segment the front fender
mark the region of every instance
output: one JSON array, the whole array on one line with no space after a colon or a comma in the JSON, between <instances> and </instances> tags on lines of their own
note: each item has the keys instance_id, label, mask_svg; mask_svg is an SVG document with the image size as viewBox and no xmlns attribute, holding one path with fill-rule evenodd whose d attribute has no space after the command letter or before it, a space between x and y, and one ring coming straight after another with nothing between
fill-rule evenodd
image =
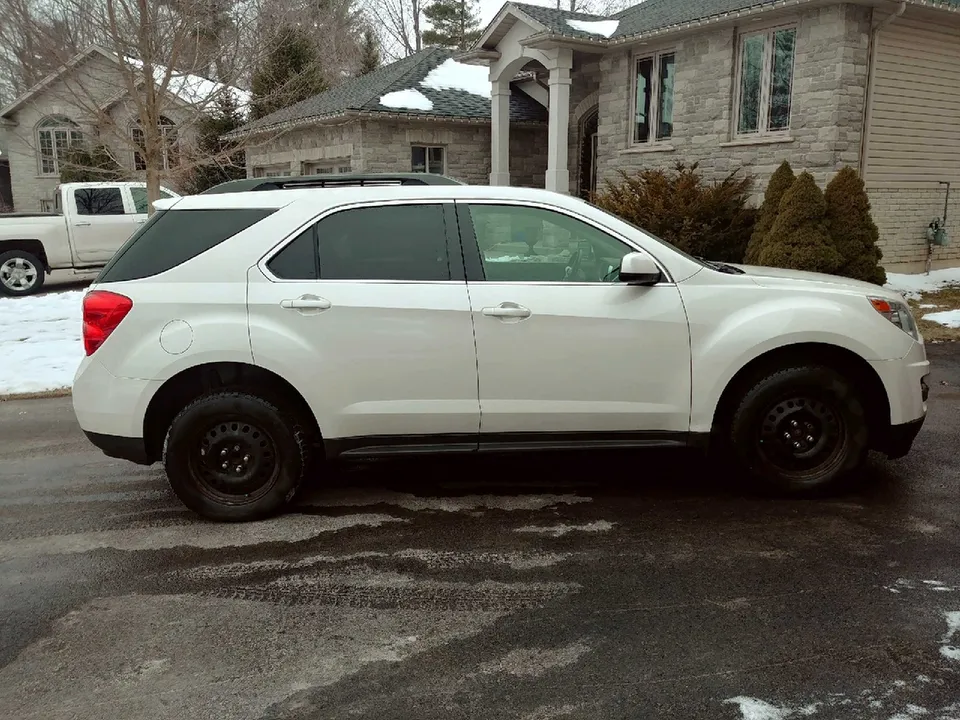
<instances>
[{"instance_id":1,"label":"front fender","mask_svg":"<svg viewBox=\"0 0 960 720\"><path fill-rule=\"evenodd\" d=\"M692 382L691 432L709 432L720 397L735 375L750 362L774 350L794 345L811 343L835 346L849 351L868 361L900 358L908 353L913 343L911 338L877 314L865 300L856 296L818 297L807 295L802 298L789 294L782 298L759 300L718 319L709 303L686 302L690 311ZM703 316L698 316L697 308L703 308Z\"/></svg>"}]
</instances>

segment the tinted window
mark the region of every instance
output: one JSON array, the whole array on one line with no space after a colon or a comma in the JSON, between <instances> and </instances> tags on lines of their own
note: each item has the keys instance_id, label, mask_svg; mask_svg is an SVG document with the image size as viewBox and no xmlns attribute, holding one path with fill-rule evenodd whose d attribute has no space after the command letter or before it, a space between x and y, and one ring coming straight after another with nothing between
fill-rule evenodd
<instances>
[{"instance_id":1,"label":"tinted window","mask_svg":"<svg viewBox=\"0 0 960 720\"><path fill-rule=\"evenodd\" d=\"M121 190L117 187L109 188L83 188L75 190L75 198L78 215L121 215L125 213Z\"/></svg>"},{"instance_id":2,"label":"tinted window","mask_svg":"<svg viewBox=\"0 0 960 720\"><path fill-rule=\"evenodd\" d=\"M292 280L316 280L318 276L318 258L316 250L316 239L314 227L310 227L287 245L266 264L270 270L277 278Z\"/></svg>"},{"instance_id":3,"label":"tinted window","mask_svg":"<svg viewBox=\"0 0 960 720\"><path fill-rule=\"evenodd\" d=\"M617 281L620 260L633 249L610 235L587 223L558 212L519 206L478 204L469 206L486 280L494 281L539 282L611 282Z\"/></svg>"},{"instance_id":4,"label":"tinted window","mask_svg":"<svg viewBox=\"0 0 960 720\"><path fill-rule=\"evenodd\" d=\"M320 279L436 281L448 280L450 276L442 206L438 204L424 205L404 205L361 208L339 212L319 222L316 227L319 239Z\"/></svg>"},{"instance_id":5,"label":"tinted window","mask_svg":"<svg viewBox=\"0 0 960 720\"><path fill-rule=\"evenodd\" d=\"M130 188L136 214L144 214L148 213L148 204L146 187L132 187ZM169 193L161 190L160 195L161 200L172 197Z\"/></svg>"},{"instance_id":6,"label":"tinted window","mask_svg":"<svg viewBox=\"0 0 960 720\"><path fill-rule=\"evenodd\" d=\"M119 282L149 277L171 269L199 255L258 222L273 213L273 209L246 209L169 210L155 212L148 222L125 243L102 271L96 282Z\"/></svg>"}]
</instances>

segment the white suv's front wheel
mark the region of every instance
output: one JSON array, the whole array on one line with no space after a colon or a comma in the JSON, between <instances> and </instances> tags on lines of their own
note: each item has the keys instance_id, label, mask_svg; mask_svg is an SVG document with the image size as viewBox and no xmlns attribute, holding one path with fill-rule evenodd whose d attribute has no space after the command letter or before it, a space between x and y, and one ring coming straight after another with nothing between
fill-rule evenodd
<instances>
[{"instance_id":1,"label":"white suv's front wheel","mask_svg":"<svg viewBox=\"0 0 960 720\"><path fill-rule=\"evenodd\" d=\"M730 442L743 464L764 486L790 493L820 490L836 485L864 462L868 448L868 425L863 406L852 385L837 372L824 366L808 365L780 369L760 376L744 397L733 415L730 427Z\"/></svg>"},{"instance_id":2,"label":"white suv's front wheel","mask_svg":"<svg viewBox=\"0 0 960 720\"><path fill-rule=\"evenodd\" d=\"M291 500L299 487L309 462L309 445L296 421L273 403L255 395L239 392L217 392L199 398L181 411L172 422L165 442L163 462L171 487L185 505L206 518L221 521L246 521L264 518L274 514Z\"/></svg>"}]
</instances>

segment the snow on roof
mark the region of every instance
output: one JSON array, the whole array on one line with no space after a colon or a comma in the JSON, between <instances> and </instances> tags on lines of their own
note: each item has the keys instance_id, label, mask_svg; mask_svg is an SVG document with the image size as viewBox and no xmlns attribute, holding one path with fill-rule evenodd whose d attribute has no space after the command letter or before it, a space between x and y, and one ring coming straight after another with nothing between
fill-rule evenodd
<instances>
[{"instance_id":1,"label":"snow on roof","mask_svg":"<svg viewBox=\"0 0 960 720\"><path fill-rule=\"evenodd\" d=\"M433 102L416 89L405 89L403 90L395 91L382 96L379 99L380 104L386 107L398 109L405 109L425 111L433 110Z\"/></svg>"},{"instance_id":2,"label":"snow on roof","mask_svg":"<svg viewBox=\"0 0 960 720\"><path fill-rule=\"evenodd\" d=\"M239 88L225 85L206 78L188 73L182 73L174 71L171 75L167 88L169 92L191 105L212 105L218 97L222 97L225 92L230 94L239 109L245 109L251 101L251 94ZM154 77L159 85L166 76L167 67L160 65L154 65ZM137 68L143 68L143 63L138 59L126 57L125 62Z\"/></svg>"},{"instance_id":3,"label":"snow on roof","mask_svg":"<svg viewBox=\"0 0 960 720\"><path fill-rule=\"evenodd\" d=\"M437 90L459 90L464 91L487 98L491 98L491 87L488 68L484 66L476 66L463 64L453 59L448 59L428 73L419 84L424 87Z\"/></svg>"},{"instance_id":4,"label":"snow on roof","mask_svg":"<svg viewBox=\"0 0 960 720\"><path fill-rule=\"evenodd\" d=\"M619 25L619 20L586 21L570 19L566 19L566 23L571 27L582 32L599 35L608 38L612 36L617 30Z\"/></svg>"}]
</instances>

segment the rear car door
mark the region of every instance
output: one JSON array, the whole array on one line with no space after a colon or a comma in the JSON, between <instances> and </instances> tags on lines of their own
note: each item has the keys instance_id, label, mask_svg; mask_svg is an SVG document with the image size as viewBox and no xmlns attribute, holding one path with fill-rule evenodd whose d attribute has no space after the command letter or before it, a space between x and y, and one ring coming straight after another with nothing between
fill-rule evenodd
<instances>
[{"instance_id":1,"label":"rear car door","mask_svg":"<svg viewBox=\"0 0 960 720\"><path fill-rule=\"evenodd\" d=\"M336 443L335 453L387 447L445 444L460 449L475 447L479 421L475 343L453 204L440 201L406 201L353 206L329 212L293 232L279 247L248 271L248 297L250 336L255 361L282 374L302 392L313 409L328 447Z\"/></svg>"},{"instance_id":2,"label":"rear car door","mask_svg":"<svg viewBox=\"0 0 960 720\"><path fill-rule=\"evenodd\" d=\"M669 278L652 287L627 286L616 279L621 257L637 249L596 224L559 209L498 201L461 201L457 205L477 345L482 442L495 442L498 435L539 432L548 444L552 433L594 433L595 442L682 441L689 428L691 375L688 324L678 288ZM636 433L627 439L621 433Z\"/></svg>"},{"instance_id":3,"label":"rear car door","mask_svg":"<svg viewBox=\"0 0 960 720\"><path fill-rule=\"evenodd\" d=\"M132 223L126 208L122 187L118 186L96 186L84 188L76 188L72 190L73 215L68 228L78 264L85 265L105 264L133 233L138 226Z\"/></svg>"}]
</instances>

